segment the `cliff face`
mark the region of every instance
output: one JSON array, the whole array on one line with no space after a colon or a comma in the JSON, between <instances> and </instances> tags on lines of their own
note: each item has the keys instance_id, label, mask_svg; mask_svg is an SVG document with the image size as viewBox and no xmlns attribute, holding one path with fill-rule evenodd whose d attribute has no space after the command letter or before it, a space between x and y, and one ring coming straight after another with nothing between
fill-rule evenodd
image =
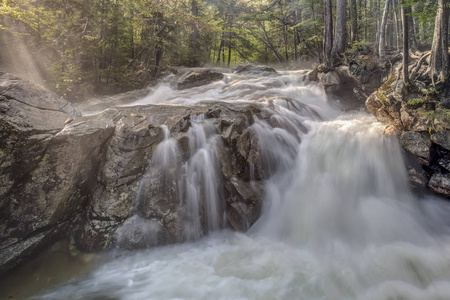
<instances>
[{"instance_id":1,"label":"cliff face","mask_svg":"<svg viewBox=\"0 0 450 300\"><path fill-rule=\"evenodd\" d=\"M407 85L399 77L398 71L393 73L386 83L369 97L366 102L367 109L381 122L391 126L392 131L397 132L401 144L407 154L407 167L412 185L419 191L427 190L450 199L450 116L448 90L448 86L441 84L434 87L426 85L421 82L415 81Z\"/></svg>"}]
</instances>

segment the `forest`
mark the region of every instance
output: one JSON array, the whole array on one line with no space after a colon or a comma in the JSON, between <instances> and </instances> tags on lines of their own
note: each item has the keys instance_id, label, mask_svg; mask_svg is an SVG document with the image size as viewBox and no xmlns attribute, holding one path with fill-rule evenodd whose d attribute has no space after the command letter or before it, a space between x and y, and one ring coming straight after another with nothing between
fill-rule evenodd
<instances>
[{"instance_id":1,"label":"forest","mask_svg":"<svg viewBox=\"0 0 450 300\"><path fill-rule=\"evenodd\" d=\"M382 58L404 51L403 40L407 40L407 52L414 56L417 51L431 50L439 4L443 5L444 21L448 33L448 0L99 0L4 0L0 7L0 37L2 48L0 56L0 66L13 73L26 73L48 88L73 101L98 94L115 93L145 86L162 76L173 67L215 66L230 67L246 63L277 64L284 68L296 68L322 62L331 67L339 64L358 54L374 54Z\"/></svg>"}]
</instances>

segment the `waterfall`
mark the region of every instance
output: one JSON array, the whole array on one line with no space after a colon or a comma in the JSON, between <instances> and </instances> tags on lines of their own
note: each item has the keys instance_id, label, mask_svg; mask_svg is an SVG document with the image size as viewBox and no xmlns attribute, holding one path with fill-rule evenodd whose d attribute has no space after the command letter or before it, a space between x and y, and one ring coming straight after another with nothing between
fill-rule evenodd
<instances>
[{"instance_id":1,"label":"waterfall","mask_svg":"<svg viewBox=\"0 0 450 300\"><path fill-rule=\"evenodd\" d=\"M409 299L426 300L448 299L450 292L450 204L430 197L419 199L411 193L400 147L394 137L383 136L383 127L372 117L363 112L342 113L329 105L321 87L304 83L304 72L282 72L272 76L226 74L225 80L201 87L180 91L173 90L165 84L158 87L146 98L139 100L135 105L158 102L156 95L170 88L170 92L161 98L166 103L177 105L202 105L206 101L241 102L254 103L272 111L272 117L264 119L252 116L253 122L247 129L255 134L259 158L250 161L248 177L252 181L261 180L265 186L262 215L246 234L222 230L226 222L224 184L216 154L223 145L215 127L204 115L194 115L190 118L188 159L183 163L178 159L183 155L175 139L171 138L169 129L165 127L165 137L154 152L150 173L143 178L141 196L149 192L149 187L163 188L168 200L186 204L186 237L188 243L124 254L99 267L88 276L50 291L37 299L283 299L360 300ZM198 239L208 233L209 237Z\"/></svg>"},{"instance_id":2,"label":"waterfall","mask_svg":"<svg viewBox=\"0 0 450 300\"><path fill-rule=\"evenodd\" d=\"M191 226L187 228L187 233L188 239L198 239L203 235L202 228L205 228L207 232L217 230L225 223L224 210L224 200L222 188L222 182L219 165L215 156L214 150L218 145L219 141L213 124L206 120L204 116L191 116L191 126L188 132L190 138L189 143L189 149L191 156L185 167L186 172L185 176L186 196L186 200L189 219L191 220ZM201 226L202 216L205 216L205 226Z\"/></svg>"}]
</instances>

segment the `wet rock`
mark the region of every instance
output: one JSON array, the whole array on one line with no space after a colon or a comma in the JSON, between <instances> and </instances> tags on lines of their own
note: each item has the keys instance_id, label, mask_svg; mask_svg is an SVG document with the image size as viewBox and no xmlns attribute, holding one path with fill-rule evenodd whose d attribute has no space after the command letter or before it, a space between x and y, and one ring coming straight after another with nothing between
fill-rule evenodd
<instances>
[{"instance_id":1,"label":"wet rock","mask_svg":"<svg viewBox=\"0 0 450 300\"><path fill-rule=\"evenodd\" d=\"M78 126L81 131L83 126L79 123L68 124L64 130L66 120L80 116L78 109L52 92L7 73L0 73L0 211L0 258L0 272L16 264L54 238L64 234L62 228L68 224L68 220L76 217L85 200L84 193L91 178L91 163L96 163L85 155L95 150L101 134L96 130L86 131L86 135L80 135L69 129L69 126ZM59 164L59 160L64 160L64 166ZM102 124L101 131L105 130L105 124Z\"/></svg>"},{"instance_id":2,"label":"wet rock","mask_svg":"<svg viewBox=\"0 0 450 300\"><path fill-rule=\"evenodd\" d=\"M229 205L227 216L230 223L235 230L242 231L246 231L252 224L256 222L260 215L262 204L260 199L263 193L263 183L254 181L248 182L242 181L235 177L231 179L232 188L231 197L228 199Z\"/></svg>"},{"instance_id":3,"label":"wet rock","mask_svg":"<svg viewBox=\"0 0 450 300\"><path fill-rule=\"evenodd\" d=\"M176 242L175 237L171 236L168 230L166 229L161 221L154 219L147 219L137 216L133 216L124 222L117 230L117 243L118 247L129 250L136 249L141 249L163 245L171 244Z\"/></svg>"},{"instance_id":4,"label":"wet rock","mask_svg":"<svg viewBox=\"0 0 450 300\"><path fill-rule=\"evenodd\" d=\"M240 74L277 74L277 72L274 68L262 65L246 65L244 66L239 66L235 69L235 73Z\"/></svg>"},{"instance_id":5,"label":"wet rock","mask_svg":"<svg viewBox=\"0 0 450 300\"><path fill-rule=\"evenodd\" d=\"M448 150L450 150L450 132L448 131L441 131L439 132L433 133L431 136L431 140L435 143Z\"/></svg>"},{"instance_id":6,"label":"wet rock","mask_svg":"<svg viewBox=\"0 0 450 300\"><path fill-rule=\"evenodd\" d=\"M431 147L432 143L431 142L429 133L417 132L404 132L400 137L400 141L403 148L407 151L417 156L421 159L421 163L426 165L430 163Z\"/></svg>"},{"instance_id":7,"label":"wet rock","mask_svg":"<svg viewBox=\"0 0 450 300\"><path fill-rule=\"evenodd\" d=\"M204 69L206 70L201 70L189 71L181 76L176 85L180 90L204 85L209 84L215 81L222 80L223 78L223 74L209 69Z\"/></svg>"},{"instance_id":8,"label":"wet rock","mask_svg":"<svg viewBox=\"0 0 450 300\"><path fill-rule=\"evenodd\" d=\"M446 155L438 159L438 164L448 172L450 172L450 155Z\"/></svg>"},{"instance_id":9,"label":"wet rock","mask_svg":"<svg viewBox=\"0 0 450 300\"><path fill-rule=\"evenodd\" d=\"M329 86L336 86L342 84L342 81L339 72L335 70L325 73L320 73L318 76L320 83L326 87Z\"/></svg>"},{"instance_id":10,"label":"wet rock","mask_svg":"<svg viewBox=\"0 0 450 300\"><path fill-rule=\"evenodd\" d=\"M450 174L434 173L431 178L428 184L429 188L436 193L441 195L444 196L449 197L450 193Z\"/></svg>"}]
</instances>

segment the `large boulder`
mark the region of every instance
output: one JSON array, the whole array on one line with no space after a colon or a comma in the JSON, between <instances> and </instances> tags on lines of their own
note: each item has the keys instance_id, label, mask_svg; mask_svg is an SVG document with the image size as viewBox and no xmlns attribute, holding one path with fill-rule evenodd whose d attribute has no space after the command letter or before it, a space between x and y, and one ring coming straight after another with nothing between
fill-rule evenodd
<instances>
[{"instance_id":1,"label":"large boulder","mask_svg":"<svg viewBox=\"0 0 450 300\"><path fill-rule=\"evenodd\" d=\"M277 71L273 68L268 66L260 65L243 65L245 66L240 66L236 67L235 72L237 74L251 74L264 75L277 74Z\"/></svg>"},{"instance_id":2,"label":"large boulder","mask_svg":"<svg viewBox=\"0 0 450 300\"><path fill-rule=\"evenodd\" d=\"M97 131L79 135L70 130L62 131L66 122L81 115L77 108L48 90L7 73L0 73L0 232L0 272L18 263L21 259L61 233L68 223L64 221L73 217L75 212L81 208L84 190L83 185L87 182L91 168L90 161L86 154L95 147L98 137ZM83 148L82 140L86 140L87 148ZM77 193L73 193L73 189L77 189ZM105 130L103 124L101 130Z\"/></svg>"},{"instance_id":3,"label":"large boulder","mask_svg":"<svg viewBox=\"0 0 450 300\"><path fill-rule=\"evenodd\" d=\"M181 90L201 86L206 85L216 81L222 80L224 76L222 73L209 69L201 69L199 70L195 70L189 71L183 74L179 79L176 85L179 90Z\"/></svg>"}]
</instances>

